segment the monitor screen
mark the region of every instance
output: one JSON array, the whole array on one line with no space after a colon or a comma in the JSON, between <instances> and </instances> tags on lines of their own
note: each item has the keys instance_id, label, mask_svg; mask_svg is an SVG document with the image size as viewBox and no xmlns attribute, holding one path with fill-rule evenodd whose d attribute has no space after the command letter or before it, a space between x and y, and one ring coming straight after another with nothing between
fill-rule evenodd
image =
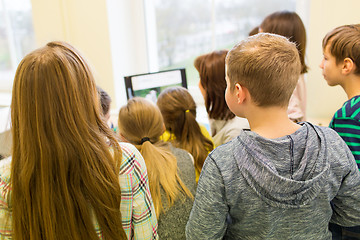
<instances>
[{"instance_id":1,"label":"monitor screen","mask_svg":"<svg viewBox=\"0 0 360 240\"><path fill-rule=\"evenodd\" d=\"M170 87L177 86L181 86L187 88L187 84L185 71L184 67L180 69L175 69L169 70L150 73L134 75L124 77L127 99L130 99L134 97L143 97L148 99L154 102L156 102L158 96L163 89Z\"/></svg>"}]
</instances>

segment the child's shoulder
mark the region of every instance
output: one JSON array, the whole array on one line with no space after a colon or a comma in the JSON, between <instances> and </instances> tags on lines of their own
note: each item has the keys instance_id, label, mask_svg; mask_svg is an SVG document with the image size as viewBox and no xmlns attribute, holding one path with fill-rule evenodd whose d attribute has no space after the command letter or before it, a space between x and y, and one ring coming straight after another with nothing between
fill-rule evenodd
<instances>
[{"instance_id":1,"label":"child's shoulder","mask_svg":"<svg viewBox=\"0 0 360 240\"><path fill-rule=\"evenodd\" d=\"M239 137L239 136L232 139L232 140L217 147L209 153L209 156L216 162L221 165L226 165L232 162L231 159L234 159L234 151L240 147L240 143L237 138Z\"/></svg>"},{"instance_id":2,"label":"child's shoulder","mask_svg":"<svg viewBox=\"0 0 360 240\"><path fill-rule=\"evenodd\" d=\"M146 169L146 166L144 160L142 156L135 146L129 143L120 142L119 144L121 148L122 152L122 156L120 170L120 174L122 175L127 174L131 174L133 171L137 170Z\"/></svg>"},{"instance_id":3,"label":"child's shoulder","mask_svg":"<svg viewBox=\"0 0 360 240\"><path fill-rule=\"evenodd\" d=\"M2 159L0 162L0 185L6 185L10 183L11 165L11 157L7 157L9 158Z\"/></svg>"},{"instance_id":4,"label":"child's shoulder","mask_svg":"<svg viewBox=\"0 0 360 240\"><path fill-rule=\"evenodd\" d=\"M360 95L358 95L346 101L340 109L335 113L334 117L338 119L345 118L351 118L356 120L360 120Z\"/></svg>"}]
</instances>

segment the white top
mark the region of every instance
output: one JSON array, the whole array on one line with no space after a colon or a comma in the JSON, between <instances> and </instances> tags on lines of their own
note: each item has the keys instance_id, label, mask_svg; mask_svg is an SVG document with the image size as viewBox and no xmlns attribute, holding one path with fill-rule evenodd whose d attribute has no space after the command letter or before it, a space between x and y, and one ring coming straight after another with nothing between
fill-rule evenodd
<instances>
[{"instance_id":1,"label":"white top","mask_svg":"<svg viewBox=\"0 0 360 240\"><path fill-rule=\"evenodd\" d=\"M209 119L210 126L212 138L215 146L216 147L228 142L234 138L239 135L243 128L244 129L250 129L250 127L247 119L246 118L234 117L233 119L227 120L219 120Z\"/></svg>"}]
</instances>

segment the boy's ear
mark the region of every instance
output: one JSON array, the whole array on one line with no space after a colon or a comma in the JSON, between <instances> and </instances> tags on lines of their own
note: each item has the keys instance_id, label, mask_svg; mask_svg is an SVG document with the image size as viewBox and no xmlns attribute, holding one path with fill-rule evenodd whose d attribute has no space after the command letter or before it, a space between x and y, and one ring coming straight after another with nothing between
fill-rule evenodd
<instances>
[{"instance_id":1,"label":"boy's ear","mask_svg":"<svg viewBox=\"0 0 360 240\"><path fill-rule=\"evenodd\" d=\"M345 58L343 61L342 74L347 75L351 73L355 70L356 66L351 58Z\"/></svg>"},{"instance_id":2,"label":"boy's ear","mask_svg":"<svg viewBox=\"0 0 360 240\"><path fill-rule=\"evenodd\" d=\"M247 97L247 89L245 87L238 83L236 83L235 86L235 92L237 97L238 103L238 104L242 104L245 100Z\"/></svg>"}]
</instances>

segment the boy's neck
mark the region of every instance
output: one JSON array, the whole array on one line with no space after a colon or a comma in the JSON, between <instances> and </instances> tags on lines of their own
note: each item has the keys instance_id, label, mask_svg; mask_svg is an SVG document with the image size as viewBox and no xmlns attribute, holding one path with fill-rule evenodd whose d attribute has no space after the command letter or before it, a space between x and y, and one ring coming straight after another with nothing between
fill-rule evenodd
<instances>
[{"instance_id":1,"label":"boy's neck","mask_svg":"<svg viewBox=\"0 0 360 240\"><path fill-rule=\"evenodd\" d=\"M246 114L246 118L248 119L250 126L251 131L255 132L261 136L267 138L273 139L289 135L293 133L298 130L301 126L291 121L288 117L287 112L287 108L279 107L263 107L253 106L251 110Z\"/></svg>"},{"instance_id":2,"label":"boy's neck","mask_svg":"<svg viewBox=\"0 0 360 240\"><path fill-rule=\"evenodd\" d=\"M353 74L349 76L348 76L347 80L346 78L343 84L341 84L341 85L346 93L349 100L355 96L360 95L360 76Z\"/></svg>"}]
</instances>

